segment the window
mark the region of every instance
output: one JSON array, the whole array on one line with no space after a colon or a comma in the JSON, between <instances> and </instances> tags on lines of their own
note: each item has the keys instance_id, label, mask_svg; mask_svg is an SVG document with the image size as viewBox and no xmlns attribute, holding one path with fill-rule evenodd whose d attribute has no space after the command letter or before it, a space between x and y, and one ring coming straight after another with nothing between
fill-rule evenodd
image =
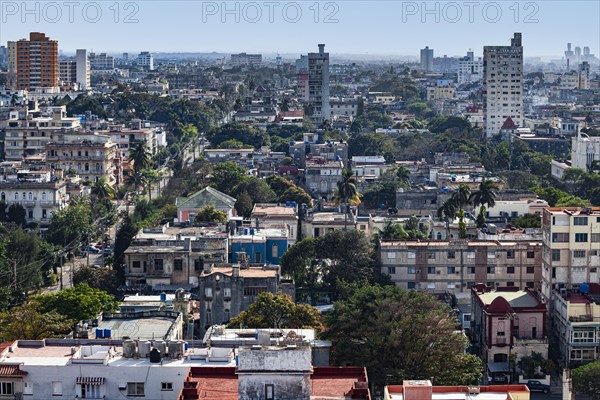
<instances>
[{"instance_id":1,"label":"window","mask_svg":"<svg viewBox=\"0 0 600 400\"><path fill-rule=\"evenodd\" d=\"M26 395L33 395L33 382L24 382L24 387L23 394Z\"/></svg>"},{"instance_id":2,"label":"window","mask_svg":"<svg viewBox=\"0 0 600 400\"><path fill-rule=\"evenodd\" d=\"M171 391L173 390L173 386L172 382L162 382L161 385L161 390L164 391Z\"/></svg>"},{"instance_id":3,"label":"window","mask_svg":"<svg viewBox=\"0 0 600 400\"><path fill-rule=\"evenodd\" d=\"M99 385L89 384L81 384L81 397L87 399L98 399L102 398L100 394L100 387Z\"/></svg>"},{"instance_id":4,"label":"window","mask_svg":"<svg viewBox=\"0 0 600 400\"><path fill-rule=\"evenodd\" d=\"M62 382L58 381L53 381L52 384L52 392L53 396L61 396L62 394Z\"/></svg>"},{"instance_id":5,"label":"window","mask_svg":"<svg viewBox=\"0 0 600 400\"><path fill-rule=\"evenodd\" d=\"M436 287L436 283L434 282L428 282L427 287L429 289L435 289Z\"/></svg>"},{"instance_id":6,"label":"window","mask_svg":"<svg viewBox=\"0 0 600 400\"><path fill-rule=\"evenodd\" d=\"M584 258L586 255L586 251L584 250L574 250L573 253L573 257L576 258Z\"/></svg>"},{"instance_id":7,"label":"window","mask_svg":"<svg viewBox=\"0 0 600 400\"><path fill-rule=\"evenodd\" d=\"M534 283L535 282L530 281L526 282L526 287L530 289L533 289L534 287Z\"/></svg>"},{"instance_id":8,"label":"window","mask_svg":"<svg viewBox=\"0 0 600 400\"><path fill-rule=\"evenodd\" d=\"M130 396L144 396L144 383L142 382L130 382L128 383L127 384L127 395Z\"/></svg>"},{"instance_id":9,"label":"window","mask_svg":"<svg viewBox=\"0 0 600 400\"><path fill-rule=\"evenodd\" d=\"M455 259L456 257L456 255L454 251L448 251L447 256L448 259Z\"/></svg>"},{"instance_id":10,"label":"window","mask_svg":"<svg viewBox=\"0 0 600 400\"><path fill-rule=\"evenodd\" d=\"M492 259L496 258L496 256L495 252L491 251L493 252L489 252L487 253L487 257L488 259Z\"/></svg>"},{"instance_id":11,"label":"window","mask_svg":"<svg viewBox=\"0 0 600 400\"><path fill-rule=\"evenodd\" d=\"M388 267L388 274L391 275L395 274L396 272L396 271L395 267Z\"/></svg>"},{"instance_id":12,"label":"window","mask_svg":"<svg viewBox=\"0 0 600 400\"><path fill-rule=\"evenodd\" d=\"M515 267L511 266L507 267L507 273L509 274L513 274L515 271Z\"/></svg>"},{"instance_id":13,"label":"window","mask_svg":"<svg viewBox=\"0 0 600 400\"><path fill-rule=\"evenodd\" d=\"M206 309L205 316L205 321L206 325L208 325L212 324L212 313L211 309Z\"/></svg>"},{"instance_id":14,"label":"window","mask_svg":"<svg viewBox=\"0 0 600 400\"><path fill-rule=\"evenodd\" d=\"M513 250L507 250L506 258L509 259L514 259L515 257L515 251Z\"/></svg>"},{"instance_id":15,"label":"window","mask_svg":"<svg viewBox=\"0 0 600 400\"><path fill-rule=\"evenodd\" d=\"M415 252L409 251L407 254L407 258L410 259L415 259L416 257L416 256Z\"/></svg>"},{"instance_id":16,"label":"window","mask_svg":"<svg viewBox=\"0 0 600 400\"><path fill-rule=\"evenodd\" d=\"M138 269L142 266L141 265L140 261L133 261L132 264L132 268L137 269Z\"/></svg>"},{"instance_id":17,"label":"window","mask_svg":"<svg viewBox=\"0 0 600 400\"><path fill-rule=\"evenodd\" d=\"M552 241L553 243L564 242L568 242L569 240L569 234L567 233L553 233L552 236Z\"/></svg>"},{"instance_id":18,"label":"window","mask_svg":"<svg viewBox=\"0 0 600 400\"><path fill-rule=\"evenodd\" d=\"M589 330L591 331L572 331L571 336L571 341L574 343L590 343L594 342L594 331Z\"/></svg>"},{"instance_id":19,"label":"window","mask_svg":"<svg viewBox=\"0 0 600 400\"><path fill-rule=\"evenodd\" d=\"M535 252L533 251L527 251L526 257L529 259L531 259L535 258Z\"/></svg>"},{"instance_id":20,"label":"window","mask_svg":"<svg viewBox=\"0 0 600 400\"><path fill-rule=\"evenodd\" d=\"M474 274L475 272L475 267L467 267L467 273L470 274Z\"/></svg>"},{"instance_id":21,"label":"window","mask_svg":"<svg viewBox=\"0 0 600 400\"><path fill-rule=\"evenodd\" d=\"M272 257L279 257L278 244L277 245L276 243L272 245Z\"/></svg>"},{"instance_id":22,"label":"window","mask_svg":"<svg viewBox=\"0 0 600 400\"><path fill-rule=\"evenodd\" d=\"M596 243L600 242L600 233L592 233L591 236L591 242L596 242Z\"/></svg>"},{"instance_id":23,"label":"window","mask_svg":"<svg viewBox=\"0 0 600 400\"><path fill-rule=\"evenodd\" d=\"M203 259L199 258L195 260L194 261L194 270L197 272L201 271L203 269L204 263Z\"/></svg>"},{"instance_id":24,"label":"window","mask_svg":"<svg viewBox=\"0 0 600 400\"><path fill-rule=\"evenodd\" d=\"M231 288L224 288L223 291L223 296L226 298L231 298Z\"/></svg>"},{"instance_id":25,"label":"window","mask_svg":"<svg viewBox=\"0 0 600 400\"><path fill-rule=\"evenodd\" d=\"M243 290L243 295L246 296L256 296L261 293L267 291L267 288L265 287L244 287Z\"/></svg>"},{"instance_id":26,"label":"window","mask_svg":"<svg viewBox=\"0 0 600 400\"><path fill-rule=\"evenodd\" d=\"M45 219L47 218L47 211L46 209L42 209L42 218Z\"/></svg>"},{"instance_id":27,"label":"window","mask_svg":"<svg viewBox=\"0 0 600 400\"><path fill-rule=\"evenodd\" d=\"M182 271L183 268L182 267L183 264L181 259L175 259L174 262L174 270L177 271Z\"/></svg>"},{"instance_id":28,"label":"window","mask_svg":"<svg viewBox=\"0 0 600 400\"><path fill-rule=\"evenodd\" d=\"M387 254L387 258L390 259L395 259L396 257L396 253L394 252L388 252Z\"/></svg>"},{"instance_id":29,"label":"window","mask_svg":"<svg viewBox=\"0 0 600 400\"><path fill-rule=\"evenodd\" d=\"M495 272L495 266L488 266L487 269L487 273L490 274L494 274Z\"/></svg>"},{"instance_id":30,"label":"window","mask_svg":"<svg viewBox=\"0 0 600 400\"><path fill-rule=\"evenodd\" d=\"M416 283L414 282L407 282L407 285L408 289L415 289L416 287Z\"/></svg>"},{"instance_id":31,"label":"window","mask_svg":"<svg viewBox=\"0 0 600 400\"><path fill-rule=\"evenodd\" d=\"M535 270L534 266L527 266L526 271L527 274L533 274L534 272L534 268Z\"/></svg>"},{"instance_id":32,"label":"window","mask_svg":"<svg viewBox=\"0 0 600 400\"><path fill-rule=\"evenodd\" d=\"M448 274L452 274L456 273L456 268L452 266L448 266L450 267L447 267L447 272Z\"/></svg>"},{"instance_id":33,"label":"window","mask_svg":"<svg viewBox=\"0 0 600 400\"><path fill-rule=\"evenodd\" d=\"M514 285L514 282L510 281L511 282L507 282L506 285L506 286L511 287L515 286Z\"/></svg>"},{"instance_id":34,"label":"window","mask_svg":"<svg viewBox=\"0 0 600 400\"><path fill-rule=\"evenodd\" d=\"M470 259L474 259L475 257L475 252L470 251L470 252L465 253L467 254L467 258Z\"/></svg>"},{"instance_id":35,"label":"window","mask_svg":"<svg viewBox=\"0 0 600 400\"><path fill-rule=\"evenodd\" d=\"M588 217L574 217L574 225L579 226L587 226L588 224Z\"/></svg>"},{"instance_id":36,"label":"window","mask_svg":"<svg viewBox=\"0 0 600 400\"><path fill-rule=\"evenodd\" d=\"M436 267L428 267L428 274L436 274Z\"/></svg>"},{"instance_id":37,"label":"window","mask_svg":"<svg viewBox=\"0 0 600 400\"><path fill-rule=\"evenodd\" d=\"M208 287L206 287L205 290L205 296L210 298L211 296L212 298L212 288Z\"/></svg>"},{"instance_id":38,"label":"window","mask_svg":"<svg viewBox=\"0 0 600 400\"><path fill-rule=\"evenodd\" d=\"M14 382L0 382L0 395L13 395L14 393Z\"/></svg>"},{"instance_id":39,"label":"window","mask_svg":"<svg viewBox=\"0 0 600 400\"><path fill-rule=\"evenodd\" d=\"M576 233L575 236L575 242L579 242L580 243L584 242L588 242L588 234L586 233Z\"/></svg>"},{"instance_id":40,"label":"window","mask_svg":"<svg viewBox=\"0 0 600 400\"><path fill-rule=\"evenodd\" d=\"M553 261L560 261L560 250L556 249L555 249L553 250L552 251L552 256L551 254L552 260Z\"/></svg>"},{"instance_id":41,"label":"window","mask_svg":"<svg viewBox=\"0 0 600 400\"><path fill-rule=\"evenodd\" d=\"M14 195L14 200L18 201L19 200L19 196L18 192L15 192Z\"/></svg>"},{"instance_id":42,"label":"window","mask_svg":"<svg viewBox=\"0 0 600 400\"><path fill-rule=\"evenodd\" d=\"M274 385L272 384L265 384L265 400L273 400L275 399L274 392Z\"/></svg>"},{"instance_id":43,"label":"window","mask_svg":"<svg viewBox=\"0 0 600 400\"><path fill-rule=\"evenodd\" d=\"M414 266L408 266L407 269L407 273L410 274L415 274L416 272L416 267Z\"/></svg>"},{"instance_id":44,"label":"window","mask_svg":"<svg viewBox=\"0 0 600 400\"><path fill-rule=\"evenodd\" d=\"M431 251L429 252L428 253L428 259L435 260L436 256L436 253L432 251Z\"/></svg>"},{"instance_id":45,"label":"window","mask_svg":"<svg viewBox=\"0 0 600 400\"><path fill-rule=\"evenodd\" d=\"M163 259L155 259L154 263L154 267L155 271L163 271Z\"/></svg>"},{"instance_id":46,"label":"window","mask_svg":"<svg viewBox=\"0 0 600 400\"><path fill-rule=\"evenodd\" d=\"M471 320L471 314L463 314L463 322L470 322Z\"/></svg>"},{"instance_id":47,"label":"window","mask_svg":"<svg viewBox=\"0 0 600 400\"><path fill-rule=\"evenodd\" d=\"M33 194L34 193L30 192L28 194L28 201L32 201L33 199Z\"/></svg>"}]
</instances>

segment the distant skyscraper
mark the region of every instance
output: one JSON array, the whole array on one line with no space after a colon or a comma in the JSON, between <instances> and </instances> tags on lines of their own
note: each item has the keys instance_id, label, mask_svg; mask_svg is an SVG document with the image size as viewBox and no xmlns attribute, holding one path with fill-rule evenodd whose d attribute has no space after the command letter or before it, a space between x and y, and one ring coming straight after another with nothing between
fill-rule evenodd
<instances>
[{"instance_id":1,"label":"distant skyscraper","mask_svg":"<svg viewBox=\"0 0 600 400\"><path fill-rule=\"evenodd\" d=\"M81 90L86 90L90 89L90 62L88 58L87 51L86 49L76 49L76 80Z\"/></svg>"},{"instance_id":2,"label":"distant skyscraper","mask_svg":"<svg viewBox=\"0 0 600 400\"><path fill-rule=\"evenodd\" d=\"M433 65L434 51L427 46L425 48L420 50L420 59L421 69L425 71L426 72L431 72L433 69Z\"/></svg>"},{"instance_id":3,"label":"distant skyscraper","mask_svg":"<svg viewBox=\"0 0 600 400\"><path fill-rule=\"evenodd\" d=\"M89 55L90 69L93 70L114 70L114 57L103 53L97 54L91 51Z\"/></svg>"},{"instance_id":4,"label":"distant skyscraper","mask_svg":"<svg viewBox=\"0 0 600 400\"><path fill-rule=\"evenodd\" d=\"M142 52L138 55L137 62L138 66L150 71L154 70L154 63L153 54L149 52L145 51L146 52Z\"/></svg>"},{"instance_id":5,"label":"distant skyscraper","mask_svg":"<svg viewBox=\"0 0 600 400\"><path fill-rule=\"evenodd\" d=\"M474 58L474 53L471 51L467 52L467 56L460 59L458 65L458 83L463 84L480 81L483 75L483 61L480 56L476 61Z\"/></svg>"},{"instance_id":6,"label":"distant skyscraper","mask_svg":"<svg viewBox=\"0 0 600 400\"><path fill-rule=\"evenodd\" d=\"M57 87L59 75L58 48L58 41L51 40L42 33L36 32L30 32L30 40L22 39L17 42L17 88L30 90L35 88L48 87Z\"/></svg>"},{"instance_id":7,"label":"distant skyscraper","mask_svg":"<svg viewBox=\"0 0 600 400\"><path fill-rule=\"evenodd\" d=\"M581 47L577 46L575 48L575 59L576 61L580 61L581 59Z\"/></svg>"},{"instance_id":8,"label":"distant skyscraper","mask_svg":"<svg viewBox=\"0 0 600 400\"><path fill-rule=\"evenodd\" d=\"M126 52L125 51L122 55L123 62L124 61L128 61L129 59L129 54Z\"/></svg>"},{"instance_id":9,"label":"distant skyscraper","mask_svg":"<svg viewBox=\"0 0 600 400\"><path fill-rule=\"evenodd\" d=\"M7 87L11 89L16 88L17 66L17 41L8 41L7 44L7 65L8 69L7 82Z\"/></svg>"},{"instance_id":10,"label":"distant skyscraper","mask_svg":"<svg viewBox=\"0 0 600 400\"><path fill-rule=\"evenodd\" d=\"M329 53L324 52L325 44L318 44L319 53L308 53L309 94L309 101L313 106L313 114L310 116L313 123L318 126L330 118L329 87Z\"/></svg>"},{"instance_id":11,"label":"distant skyscraper","mask_svg":"<svg viewBox=\"0 0 600 400\"><path fill-rule=\"evenodd\" d=\"M8 54L7 47L5 46L0 46L0 68L4 68L7 66L8 62L7 57L8 59Z\"/></svg>"},{"instance_id":12,"label":"distant skyscraper","mask_svg":"<svg viewBox=\"0 0 600 400\"><path fill-rule=\"evenodd\" d=\"M499 133L503 125L510 118L518 127L523 126L523 56L522 37L521 33L515 33L510 46L484 46L483 74L484 92L484 123L486 135L489 138Z\"/></svg>"}]
</instances>

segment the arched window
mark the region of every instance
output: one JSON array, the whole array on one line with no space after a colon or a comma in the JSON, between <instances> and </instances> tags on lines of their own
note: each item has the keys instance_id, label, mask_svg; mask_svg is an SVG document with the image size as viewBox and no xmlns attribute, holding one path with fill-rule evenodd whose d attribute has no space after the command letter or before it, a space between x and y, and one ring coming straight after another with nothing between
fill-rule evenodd
<instances>
[{"instance_id":1,"label":"arched window","mask_svg":"<svg viewBox=\"0 0 600 400\"><path fill-rule=\"evenodd\" d=\"M28 194L28 200L31 201L33 200L33 194L34 193L30 192Z\"/></svg>"},{"instance_id":2,"label":"arched window","mask_svg":"<svg viewBox=\"0 0 600 400\"><path fill-rule=\"evenodd\" d=\"M47 196L46 192L42 192L41 199L43 200L47 200Z\"/></svg>"},{"instance_id":3,"label":"arched window","mask_svg":"<svg viewBox=\"0 0 600 400\"><path fill-rule=\"evenodd\" d=\"M25 200L26 200L27 196L26 198L26 192L23 192L22 195L22 199Z\"/></svg>"},{"instance_id":4,"label":"arched window","mask_svg":"<svg viewBox=\"0 0 600 400\"><path fill-rule=\"evenodd\" d=\"M442 239L442 235L441 232L438 232L437 235L437 240L441 240Z\"/></svg>"},{"instance_id":5,"label":"arched window","mask_svg":"<svg viewBox=\"0 0 600 400\"><path fill-rule=\"evenodd\" d=\"M3 203L6 199L5 193L3 191L1 194L1 201L3 201Z\"/></svg>"}]
</instances>

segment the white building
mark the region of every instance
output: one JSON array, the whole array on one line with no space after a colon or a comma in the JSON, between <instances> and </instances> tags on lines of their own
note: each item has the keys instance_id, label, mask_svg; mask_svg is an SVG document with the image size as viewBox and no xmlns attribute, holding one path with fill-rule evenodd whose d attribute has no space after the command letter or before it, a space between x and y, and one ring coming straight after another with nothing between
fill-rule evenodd
<instances>
[{"instance_id":1,"label":"white building","mask_svg":"<svg viewBox=\"0 0 600 400\"><path fill-rule=\"evenodd\" d=\"M114 57L106 54L107 53L103 53L97 54L92 52L89 54L89 58L90 66L91 70L102 70L100 71L113 70L114 68Z\"/></svg>"},{"instance_id":2,"label":"white building","mask_svg":"<svg viewBox=\"0 0 600 400\"><path fill-rule=\"evenodd\" d=\"M243 66L260 66L262 63L262 54L254 54L240 53L238 54L231 54L231 64L236 67Z\"/></svg>"},{"instance_id":3,"label":"white building","mask_svg":"<svg viewBox=\"0 0 600 400\"><path fill-rule=\"evenodd\" d=\"M87 51L86 49L76 49L76 80L81 90L86 90L90 89L90 62L88 58Z\"/></svg>"},{"instance_id":4,"label":"white building","mask_svg":"<svg viewBox=\"0 0 600 400\"><path fill-rule=\"evenodd\" d=\"M142 68L146 69L150 71L154 70L154 61L153 54L149 52L145 51L139 54L137 60L137 65Z\"/></svg>"},{"instance_id":5,"label":"white building","mask_svg":"<svg viewBox=\"0 0 600 400\"><path fill-rule=\"evenodd\" d=\"M590 137L584 133L579 133L578 135L572 138L571 161L571 167L582 169L588 171L594 161L600 161L600 137Z\"/></svg>"},{"instance_id":6,"label":"white building","mask_svg":"<svg viewBox=\"0 0 600 400\"><path fill-rule=\"evenodd\" d=\"M433 70L433 66L434 50L429 48L427 45L425 48L420 50L420 59L421 69L425 71L426 72L430 72Z\"/></svg>"},{"instance_id":7,"label":"white building","mask_svg":"<svg viewBox=\"0 0 600 400\"><path fill-rule=\"evenodd\" d=\"M484 117L485 131L488 138L500 133L501 127L509 116L517 126L522 127L524 115L523 106L523 50L521 33L515 33L510 46L484 46L483 82L484 86Z\"/></svg>"},{"instance_id":8,"label":"white building","mask_svg":"<svg viewBox=\"0 0 600 400\"><path fill-rule=\"evenodd\" d=\"M483 77L483 61L481 57L474 59L473 51L469 51L466 57L460 58L458 66L458 84L464 84L476 82L481 81Z\"/></svg>"}]
</instances>

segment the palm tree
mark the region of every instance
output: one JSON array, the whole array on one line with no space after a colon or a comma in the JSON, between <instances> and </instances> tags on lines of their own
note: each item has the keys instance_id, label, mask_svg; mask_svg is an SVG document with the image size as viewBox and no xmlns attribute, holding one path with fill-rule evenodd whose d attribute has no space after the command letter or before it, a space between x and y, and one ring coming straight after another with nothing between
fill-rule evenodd
<instances>
[{"instance_id":1,"label":"palm tree","mask_svg":"<svg viewBox=\"0 0 600 400\"><path fill-rule=\"evenodd\" d=\"M450 235L450 222L456 217L457 209L455 202L451 197L437 210L437 215L440 219L444 218L443 219L446 223L447 239Z\"/></svg>"},{"instance_id":2,"label":"palm tree","mask_svg":"<svg viewBox=\"0 0 600 400\"><path fill-rule=\"evenodd\" d=\"M469 200L471 195L471 189L464 183L459 186L458 190L453 193L451 198L453 201L457 209L457 214L459 218L459 234L460 238L466 238L466 224L464 216L464 209L467 204L469 204Z\"/></svg>"},{"instance_id":3,"label":"palm tree","mask_svg":"<svg viewBox=\"0 0 600 400\"><path fill-rule=\"evenodd\" d=\"M401 166L396 170L396 175L398 179L403 187L410 187L410 172L406 166Z\"/></svg>"},{"instance_id":4,"label":"palm tree","mask_svg":"<svg viewBox=\"0 0 600 400\"><path fill-rule=\"evenodd\" d=\"M337 182L337 188L336 192L334 196L334 200L336 204L345 204L345 222L347 222L347 218L349 210L349 205L356 205L360 204L360 196L357 187L357 182L352 171L347 169L343 169L342 175L342 179ZM346 231L346 223L344 229Z\"/></svg>"},{"instance_id":5,"label":"palm tree","mask_svg":"<svg viewBox=\"0 0 600 400\"><path fill-rule=\"evenodd\" d=\"M147 180L146 175L141 171L132 171L134 172L130 175L129 175L126 181L127 185L133 185L135 188L135 192L137 193L139 188L141 187L145 187L147 182L146 183Z\"/></svg>"},{"instance_id":6,"label":"palm tree","mask_svg":"<svg viewBox=\"0 0 600 400\"><path fill-rule=\"evenodd\" d=\"M485 217L486 207L489 208L494 207L495 203L496 193L497 188L491 180L483 180L480 184L478 190L472 193L469 199L469 201L474 207L481 206L478 213L477 222L478 227L481 228L485 222Z\"/></svg>"},{"instance_id":7,"label":"palm tree","mask_svg":"<svg viewBox=\"0 0 600 400\"><path fill-rule=\"evenodd\" d=\"M91 193L95 198L100 200L107 199L113 199L116 194L116 192L112 186L108 184L108 183L104 177L102 177L93 184L91 188Z\"/></svg>"},{"instance_id":8,"label":"palm tree","mask_svg":"<svg viewBox=\"0 0 600 400\"><path fill-rule=\"evenodd\" d=\"M135 172L140 172L145 169L149 167L151 163L150 153L145 141L138 141L129 151L129 161L134 163L133 167Z\"/></svg>"}]
</instances>

